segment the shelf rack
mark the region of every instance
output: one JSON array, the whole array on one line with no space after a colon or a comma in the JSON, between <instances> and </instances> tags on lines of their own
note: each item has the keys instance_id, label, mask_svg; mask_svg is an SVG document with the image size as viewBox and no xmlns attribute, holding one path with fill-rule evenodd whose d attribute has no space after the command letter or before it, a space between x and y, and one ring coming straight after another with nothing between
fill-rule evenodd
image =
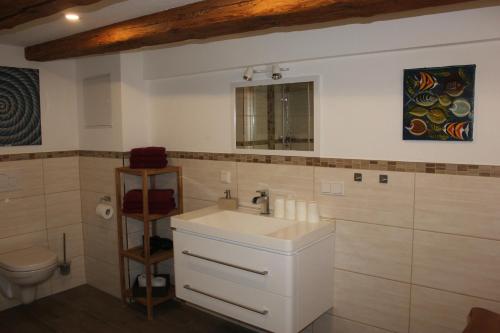
<instances>
[{"instance_id":1,"label":"shelf rack","mask_svg":"<svg viewBox=\"0 0 500 333\"><path fill-rule=\"evenodd\" d=\"M174 166L169 166L161 169L132 169L128 167L120 167L115 169L116 196L117 207L118 235L118 245L121 293L123 301L126 302L132 299L136 302L147 307L147 316L150 321L153 317L153 307L171 299L175 297L174 287L172 286L165 297L152 297L152 265L156 273L158 263L173 258L173 250L164 250L151 254L149 250L150 246L149 242L151 234L150 229L151 222L183 213L183 201L182 168ZM151 189L156 187L155 175L176 174L177 190L177 208L171 211L167 214L150 214L148 202L148 184L151 177ZM143 204L143 213L125 213L122 209L122 194L123 188L122 175L126 174L141 177L142 182ZM147 282L146 297L134 297L131 289L126 287L125 260L133 260L144 264L145 271ZM142 221L144 226L144 245L131 248L125 248L123 233L123 221L127 218L131 218L135 220Z\"/></svg>"}]
</instances>

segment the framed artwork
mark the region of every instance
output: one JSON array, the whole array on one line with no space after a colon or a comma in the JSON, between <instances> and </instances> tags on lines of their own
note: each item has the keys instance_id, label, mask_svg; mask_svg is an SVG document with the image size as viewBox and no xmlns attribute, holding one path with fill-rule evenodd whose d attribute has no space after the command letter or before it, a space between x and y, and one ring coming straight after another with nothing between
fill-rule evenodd
<instances>
[{"instance_id":1,"label":"framed artwork","mask_svg":"<svg viewBox=\"0 0 500 333\"><path fill-rule=\"evenodd\" d=\"M7 67L0 66L0 146L17 146L38 145L42 145L41 134L40 104L39 79L39 71L35 69L30 69Z\"/></svg>"},{"instance_id":2,"label":"framed artwork","mask_svg":"<svg viewBox=\"0 0 500 333\"><path fill-rule=\"evenodd\" d=\"M403 140L463 141L473 141L474 101L475 65L464 65L460 66L410 69L404 70L404 77Z\"/></svg>"}]
</instances>

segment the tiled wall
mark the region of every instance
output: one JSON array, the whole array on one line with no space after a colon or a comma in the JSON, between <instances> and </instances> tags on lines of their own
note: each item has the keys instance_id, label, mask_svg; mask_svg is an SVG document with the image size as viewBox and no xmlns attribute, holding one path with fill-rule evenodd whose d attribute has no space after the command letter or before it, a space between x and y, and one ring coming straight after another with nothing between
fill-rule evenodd
<instances>
[{"instance_id":1,"label":"tiled wall","mask_svg":"<svg viewBox=\"0 0 500 333\"><path fill-rule=\"evenodd\" d=\"M320 318L306 332L364 333L369 332L458 333L463 329L468 311L473 306L481 306L500 312L500 178L475 176L368 170L299 165L288 165L172 158L170 164L183 166L186 211L213 205L227 187L239 197L242 205L251 206L250 200L256 189L269 188L272 196L292 194L296 197L320 202L321 216L336 219L336 244L334 309ZM85 276L88 283L115 296L119 296L119 278L117 255L116 218L107 221L95 216L95 206L104 195L115 199L114 169L124 163L118 156L79 156L0 162L0 172L14 176L17 180L16 191L0 192L0 253L37 244L45 245L61 253L62 231L68 234L73 271L70 277L55 276L41 288L41 296L60 291L85 282ZM321 180L345 182L345 195L340 197L322 196L319 191ZM127 236L132 243L140 243L141 225L130 221ZM219 181L222 170L231 172L232 184L223 184ZM379 174L388 174L389 184L379 184ZM353 182L354 172L363 173L363 182ZM1 308L17 304L1 299ZM130 267L134 275L140 267Z\"/></svg>"},{"instance_id":2,"label":"tiled wall","mask_svg":"<svg viewBox=\"0 0 500 333\"><path fill-rule=\"evenodd\" d=\"M465 326L466 317L471 307L482 306L500 312L500 178L489 178L473 176L335 168L172 158L170 164L183 166L186 211L212 205L227 187L239 197L242 205L251 205L250 198L255 195L254 191L261 188L270 188L271 196L293 194L296 198L319 201L322 216L336 219L336 244L334 309L315 322L306 332L365 333L409 332L414 333L460 333ZM345 195L337 197L320 195L321 180L345 182ZM229 186L218 182L222 170L231 172L232 182ZM363 182L353 182L353 172L362 172ZM379 174L389 175L389 184L379 184Z\"/></svg>"},{"instance_id":3,"label":"tiled wall","mask_svg":"<svg viewBox=\"0 0 500 333\"><path fill-rule=\"evenodd\" d=\"M0 191L0 254L37 245L47 247L56 252L61 260L63 256L62 235L66 232L68 256L72 263L70 276L61 276L57 270L51 279L39 287L38 298L51 294L59 292L85 283L85 274L80 195L80 187L78 165L78 156L16 161L0 162L0 174L11 178L12 187L5 184ZM19 304L14 300L8 300L0 295L0 310Z\"/></svg>"},{"instance_id":4,"label":"tiled wall","mask_svg":"<svg viewBox=\"0 0 500 333\"><path fill-rule=\"evenodd\" d=\"M87 283L93 286L117 297L120 297L120 290L118 260L117 225L115 214L111 220L106 220L95 215L95 209L97 205L104 196L111 196L113 206L116 210L115 195L114 169L123 165L122 158L104 158L79 156L80 172L83 229L85 242L85 262L87 277Z\"/></svg>"},{"instance_id":5,"label":"tiled wall","mask_svg":"<svg viewBox=\"0 0 500 333\"><path fill-rule=\"evenodd\" d=\"M83 228L85 244L85 260L87 279L87 283L116 297L121 297L120 290L117 231L117 222L116 213L111 220L105 220L95 214L95 208L102 198L106 196L111 197L113 207L116 212L115 168L122 166L128 162L116 156L95 157L95 153L88 156L80 156L80 174ZM127 219L124 238L130 248L142 244L143 222L131 219ZM144 271L142 265L131 260L126 266L126 276L134 277ZM125 190L141 187L140 179L133 176L126 176L124 180ZM161 220L156 223L158 227L157 234L165 236L170 232L168 221ZM169 273L172 268L170 263L165 263L159 266L160 273ZM161 187L165 186L172 187L167 179L167 184L158 183ZM158 179L163 182L163 177Z\"/></svg>"}]
</instances>

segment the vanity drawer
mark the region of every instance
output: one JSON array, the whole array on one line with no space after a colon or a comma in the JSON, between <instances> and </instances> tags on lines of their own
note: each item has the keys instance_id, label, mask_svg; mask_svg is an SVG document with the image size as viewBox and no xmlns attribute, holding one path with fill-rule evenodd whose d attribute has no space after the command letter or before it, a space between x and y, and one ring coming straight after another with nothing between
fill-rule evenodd
<instances>
[{"instance_id":1,"label":"vanity drawer","mask_svg":"<svg viewBox=\"0 0 500 333\"><path fill-rule=\"evenodd\" d=\"M245 286L198 272L187 269L178 269L176 266L176 296L179 298L191 303L246 323L272 332L281 333L289 333L294 332L292 323L294 322L292 298L281 296Z\"/></svg>"},{"instance_id":2,"label":"vanity drawer","mask_svg":"<svg viewBox=\"0 0 500 333\"><path fill-rule=\"evenodd\" d=\"M174 231L174 241L176 280L178 270L182 269L200 273L251 288L286 296L293 296L294 291L293 284L293 277L294 257L292 256L278 254L225 242L184 233L179 231Z\"/></svg>"}]
</instances>

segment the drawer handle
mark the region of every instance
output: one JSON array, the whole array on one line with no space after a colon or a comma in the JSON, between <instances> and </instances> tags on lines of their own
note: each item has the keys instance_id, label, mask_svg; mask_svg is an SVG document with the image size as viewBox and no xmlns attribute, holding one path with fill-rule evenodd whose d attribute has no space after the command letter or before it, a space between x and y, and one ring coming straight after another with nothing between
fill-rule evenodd
<instances>
[{"instance_id":1,"label":"drawer handle","mask_svg":"<svg viewBox=\"0 0 500 333\"><path fill-rule=\"evenodd\" d=\"M218 264L223 265L237 269L242 270L256 274L261 275L268 275L268 271L260 271L240 266L233 264L228 263L206 257L192 253L189 251L185 250L181 252L186 255L200 259L207 261L213 262Z\"/></svg>"},{"instance_id":2,"label":"drawer handle","mask_svg":"<svg viewBox=\"0 0 500 333\"><path fill-rule=\"evenodd\" d=\"M260 310L247 306L228 300L224 298L219 297L203 291L193 288L189 285L184 285L184 289L186 289L199 294L218 300L238 307L257 313L261 315L266 315L268 314L268 310Z\"/></svg>"}]
</instances>

